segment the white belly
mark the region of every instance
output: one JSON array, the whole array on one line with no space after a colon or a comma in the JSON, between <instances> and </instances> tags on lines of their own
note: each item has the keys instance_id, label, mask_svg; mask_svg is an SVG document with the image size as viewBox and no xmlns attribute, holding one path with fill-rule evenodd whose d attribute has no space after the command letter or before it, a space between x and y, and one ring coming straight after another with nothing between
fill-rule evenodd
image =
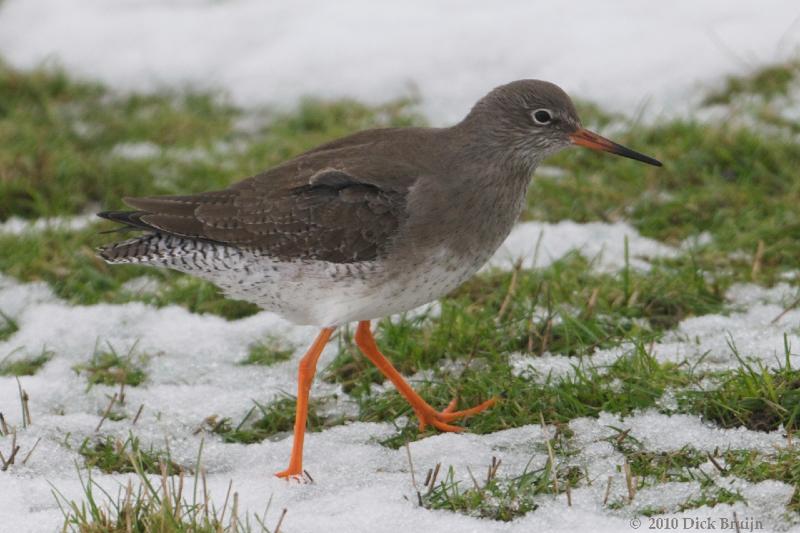
<instances>
[{"instance_id":1,"label":"white belly","mask_svg":"<svg viewBox=\"0 0 800 533\"><path fill-rule=\"evenodd\" d=\"M205 279L220 287L227 296L251 302L266 310L273 311L298 324L325 326L335 326L354 321L372 319L407 311L444 296L469 278L481 267L488 257L477 257L466 260L456 259L443 251L432 256L416 268L407 270L387 268L378 263L371 262L340 264L318 261L279 262L250 252L209 244L198 258L171 261L167 266Z\"/></svg>"}]
</instances>

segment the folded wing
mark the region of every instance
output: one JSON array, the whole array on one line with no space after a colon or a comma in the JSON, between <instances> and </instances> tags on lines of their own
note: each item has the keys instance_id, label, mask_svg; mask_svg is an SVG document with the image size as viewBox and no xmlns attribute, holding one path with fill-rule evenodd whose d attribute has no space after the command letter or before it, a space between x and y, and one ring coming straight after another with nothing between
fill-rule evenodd
<instances>
[{"instance_id":1,"label":"folded wing","mask_svg":"<svg viewBox=\"0 0 800 533\"><path fill-rule=\"evenodd\" d=\"M406 216L406 201L408 189L415 179L412 169L399 167L394 163L376 164L375 157L360 165L358 159L322 157L317 154L310 154L238 183L225 190L192 195L125 198L125 202L137 211L99 213L103 217L122 223L131 228L257 250L279 260L318 260L341 263L373 260L390 243Z\"/></svg>"}]
</instances>

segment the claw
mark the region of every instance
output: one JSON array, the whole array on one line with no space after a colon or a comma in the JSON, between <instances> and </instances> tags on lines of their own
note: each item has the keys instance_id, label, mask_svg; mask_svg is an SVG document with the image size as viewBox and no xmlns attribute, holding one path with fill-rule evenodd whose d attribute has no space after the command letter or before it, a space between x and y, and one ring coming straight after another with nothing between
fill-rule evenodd
<instances>
[{"instance_id":1,"label":"claw","mask_svg":"<svg viewBox=\"0 0 800 533\"><path fill-rule=\"evenodd\" d=\"M453 412L457 404L457 398L453 398L448 405L442 412L443 413L449 413Z\"/></svg>"},{"instance_id":2,"label":"claw","mask_svg":"<svg viewBox=\"0 0 800 533\"><path fill-rule=\"evenodd\" d=\"M450 432L459 432L464 430L465 428L449 424L447 423L479 413L494 405L497 401L496 397L491 399L471 408L459 411L454 411L457 399L453 399L443 411L439 412L432 409L428 411L415 410L416 414L419 419L419 430L424 431L428 425L430 425L441 431Z\"/></svg>"},{"instance_id":3,"label":"claw","mask_svg":"<svg viewBox=\"0 0 800 533\"><path fill-rule=\"evenodd\" d=\"M289 468L285 470L273 474L277 477L284 479L288 482L293 481L300 483L309 483L313 482L308 473L304 470L300 470Z\"/></svg>"},{"instance_id":4,"label":"claw","mask_svg":"<svg viewBox=\"0 0 800 533\"><path fill-rule=\"evenodd\" d=\"M440 419L448 422L477 414L487 409L492 406L497 402L496 398L492 398L472 408L459 411L453 411L452 409L455 405L455 399L451 403L440 415L441 415Z\"/></svg>"}]
</instances>

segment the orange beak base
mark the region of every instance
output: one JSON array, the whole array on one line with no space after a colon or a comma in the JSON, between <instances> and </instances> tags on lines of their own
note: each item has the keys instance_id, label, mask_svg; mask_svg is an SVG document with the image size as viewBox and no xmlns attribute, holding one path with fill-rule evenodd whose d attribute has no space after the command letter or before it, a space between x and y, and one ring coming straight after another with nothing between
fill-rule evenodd
<instances>
[{"instance_id":1,"label":"orange beak base","mask_svg":"<svg viewBox=\"0 0 800 533\"><path fill-rule=\"evenodd\" d=\"M573 144L596 150L604 151L646 163L655 166L662 166L662 162L625 147L614 142L584 128L580 128L571 134L570 138Z\"/></svg>"}]
</instances>

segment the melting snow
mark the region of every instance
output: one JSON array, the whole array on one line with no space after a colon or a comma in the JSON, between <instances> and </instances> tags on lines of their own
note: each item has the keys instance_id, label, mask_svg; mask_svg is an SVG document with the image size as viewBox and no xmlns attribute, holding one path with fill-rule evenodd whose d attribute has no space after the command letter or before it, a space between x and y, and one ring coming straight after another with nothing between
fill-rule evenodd
<instances>
[{"instance_id":1,"label":"melting snow","mask_svg":"<svg viewBox=\"0 0 800 533\"><path fill-rule=\"evenodd\" d=\"M686 361L698 370L722 370L736 368L740 365L732 346L744 360L759 361L768 367L775 368L785 365L787 343L789 347L789 358L793 367L800 367L800 352L796 351L800 343L800 309L784 310L797 298L798 288L785 284L780 284L769 289L755 285L737 285L730 288L726 296L732 309L741 309L725 314L712 314L686 319L654 345L651 352L658 360L676 362ZM520 353L511 355L511 363L516 373L542 382L550 375L556 378L571 373L575 367L592 366L601 371L620 357L630 353L635 346L625 345L598 350L588 358L568 357L546 353L541 356Z\"/></svg>"},{"instance_id":2,"label":"melting snow","mask_svg":"<svg viewBox=\"0 0 800 533\"><path fill-rule=\"evenodd\" d=\"M44 283L22 284L0 277L0 308L16 320L20 329L0 345L0 356L20 357L38 354L44 346L56 354L36 375L20 379L30 396L33 425L18 435L24 453L40 436L42 440L26 466L18 465L0 476L0 523L19 525L14 531L45 531L55 529L62 519L48 484L52 483L69 499L82 500L81 489L75 472L76 446L93 433L114 387L96 386L87 392L84 379L76 375L71 366L87 360L99 344L110 343L118 352L148 355L148 380L141 386L126 389L126 420L105 422L100 434L125 437L132 428L145 444L163 447L165 437L176 461L192 463L201 441L195 431L211 413L240 419L255 401L268 402L285 391L293 393L297 360L316 332L311 328L293 326L267 311L232 323L215 316L193 314L179 307L153 308L142 304L70 306L56 298ZM417 508L404 450L389 450L376 442L394 431L390 424L352 423L307 436L306 466L312 471L317 484L304 486L291 485L270 476L286 462L292 442L288 435L254 445L225 444L208 435L203 453L213 499L222 501L230 479L240 494L240 510L261 513L270 497L274 498L266 522L274 524L282 507L290 509L283 527L288 531L384 531L415 530L490 531L581 531L590 522L596 531L624 531L637 512L655 504L675 510L678 504L699 495L697 484L675 483L642 492L635 504L613 512L602 505L606 478L612 477L611 502L626 495L621 456L604 440L615 433L611 426L628 430L651 451L669 451L689 444L703 450L741 448L768 451L786 441L780 432L760 433L743 429L723 430L707 426L694 416L671 416L645 412L622 420L612 414L571 422L578 454L569 460L588 470L594 485L573 490L573 507L567 507L564 497L540 497L538 510L509 524ZM726 328L745 354L751 347L782 349L782 325L768 326L789 296L789 286L767 289L738 285L728 294L734 305L749 304L748 312L688 319L679 326L673 341L655 346L658 357L692 357L709 349L722 349L722 358L709 363L719 368L737 365L723 343ZM505 475L520 473L530 461L532 469L546 462L545 434L537 424L487 435L441 434L410 444L418 475L439 461L455 467L457 475L468 484L467 467L481 472L494 454L502 459ZM783 513L793 488L777 482L754 484L733 480L750 503L701 508L672 515L681 518L755 516L771 529L785 526ZM246 355L248 345L272 333L299 347L292 360L270 367L242 367L235 364ZM0 407L11 424L20 425L17 385L13 378L0 376ZM556 370L571 366L573 359L551 355L530 360ZM128 476L95 474L95 479L113 494ZM317 380L312 395L339 393L337 387ZM613 361L623 349L595 354L595 361ZM798 324L800 310L785 314L786 324ZM145 409L134 429L129 421L142 403ZM323 356L323 368L336 350L332 342ZM3 450L9 445L9 437L0 439Z\"/></svg>"},{"instance_id":3,"label":"melting snow","mask_svg":"<svg viewBox=\"0 0 800 533\"><path fill-rule=\"evenodd\" d=\"M42 231L50 229L56 229L68 231L78 231L87 227L97 219L94 213L84 215L44 218L37 219L33 221L14 216L0 223L0 234L21 235L25 233Z\"/></svg>"},{"instance_id":4,"label":"melting snow","mask_svg":"<svg viewBox=\"0 0 800 533\"><path fill-rule=\"evenodd\" d=\"M616 3L513 1L500 6L475 0L462 4L416 0L393 6L360 0L345 3L200 0L160 3L143 0L111 3L92 0L6 0L0 8L0 52L15 65L28 67L53 56L74 73L100 79L122 90L190 85L226 89L238 103L294 106L300 93L329 97L349 96L379 103L418 88L425 111L437 124L457 119L490 87L522 76L552 79L571 92L627 113L647 101L656 113L666 109L685 109L692 82L791 55L800 41L799 9L793 0L745 2L683 0L647 5L631 0ZM126 390L128 415L146 405L134 431L146 445L168 439L175 460L191 463L201 442L194 430L212 413L239 419L255 401L268 402L283 391L294 392L297 359L316 331L294 326L267 312L233 322L172 307L157 309L139 303L75 307L58 300L44 283L21 284L0 275L0 310L15 319L20 329L0 345L0 358L38 355L44 347L56 354L36 375L20 379L31 398L33 425L17 437L23 453L43 438L28 462L0 473L0 528L36 532L56 530L62 519L51 492L50 482L69 499L83 499L71 449L93 433L113 388L98 385L89 390L71 368L109 342L118 352L148 355L148 382ZM630 519L647 505L675 505L698 493L696 483L675 483L640 493L634 506L611 512L602 506L606 479L612 475L611 500L626 496L621 457L605 439L617 433L608 426L627 429L650 450L676 450L687 444L706 450L717 446L768 451L785 443L781 434L712 428L691 416L666 416L647 411L623 420L608 414L572 422L578 454L570 459L584 466L595 483L573 491L571 508L563 498L542 497L539 509L509 524L417 508L404 449L391 451L375 442L393 431L390 424L355 423L307 435L306 462L318 483L300 486L274 479L271 473L285 465L291 445L289 436L252 445L224 444L209 435L203 454L213 500L221 502L232 478L242 511L260 513L273 497L266 524L274 524L282 508L288 508L284 531L325 531L586 531L630 531ZM787 284L768 289L747 285L733 288L727 295L739 311L688 319L654 348L662 360L686 359L713 368L731 368L737 364L727 345L731 337L742 354L774 364L783 360L784 333L796 348L800 310L773 321L796 296ZM545 266L575 247L603 270L615 270L623 265L624 235L628 236L633 267L647 268L646 258L671 256L676 250L642 237L626 224L561 224L521 223L491 263L505 269L522 257L526 266ZM468 484L466 467L483 470L493 454L501 458L506 476L546 462L543 428L533 425L487 435L441 434L410 444L418 474L439 461L454 468ZM786 528L784 510L793 488L778 482L754 484L732 480L750 504L721 505L668 515L681 518L753 516L764 521L765 531ZM277 334L299 349L291 361L266 368L237 366L250 343ZM57 225L75 230L92 223L92 216L28 222L13 219L0 225L0 232L18 234ZM573 361L563 356L513 359L519 372L568 372ZM11 424L20 425L16 381L0 376L0 408ZM131 428L130 419L104 422L101 434L125 437ZM94 478L112 493L128 476L96 474ZM152 157L150 145L120 147L118 156ZM607 364L624 352L624 348L595 353L592 363ZM312 395L337 392L336 387L317 380ZM129 281L128 291L153 290L146 280ZM332 343L323 356L323 367L336 351ZM685 245L703 246L705 236ZM11 442L0 437L2 451Z\"/></svg>"},{"instance_id":5,"label":"melting snow","mask_svg":"<svg viewBox=\"0 0 800 533\"><path fill-rule=\"evenodd\" d=\"M636 268L645 269L650 265L644 258L671 257L678 253L675 249L651 239L640 236L636 230L624 222L608 223L595 222L583 224L566 220L556 223L528 222L517 224L507 239L489 262L488 266L509 269L521 258L523 268L542 268L551 264L573 250L580 252L586 258L594 261L596 270L608 272L616 271L625 266L625 243L627 238L629 251L630 265Z\"/></svg>"},{"instance_id":6,"label":"melting snow","mask_svg":"<svg viewBox=\"0 0 800 533\"><path fill-rule=\"evenodd\" d=\"M438 122L457 120L490 88L517 78L533 77L555 81L570 92L632 115L640 106L649 105L655 113L686 109L693 83L792 55L800 42L799 8L795 0L748 2L679 0L645 5L636 0L609 3L585 1L564 2L515 0L499 4L475 0L460 3L420 0L391 4L359 0L332 3L319 0L284 2L194 0L177 2L69 0L6 0L0 9L0 52L14 64L28 67L53 57L72 72L99 79L123 90L183 86L223 88L239 103L295 106L299 95L347 96L378 103L419 90L426 115Z\"/></svg>"}]
</instances>

